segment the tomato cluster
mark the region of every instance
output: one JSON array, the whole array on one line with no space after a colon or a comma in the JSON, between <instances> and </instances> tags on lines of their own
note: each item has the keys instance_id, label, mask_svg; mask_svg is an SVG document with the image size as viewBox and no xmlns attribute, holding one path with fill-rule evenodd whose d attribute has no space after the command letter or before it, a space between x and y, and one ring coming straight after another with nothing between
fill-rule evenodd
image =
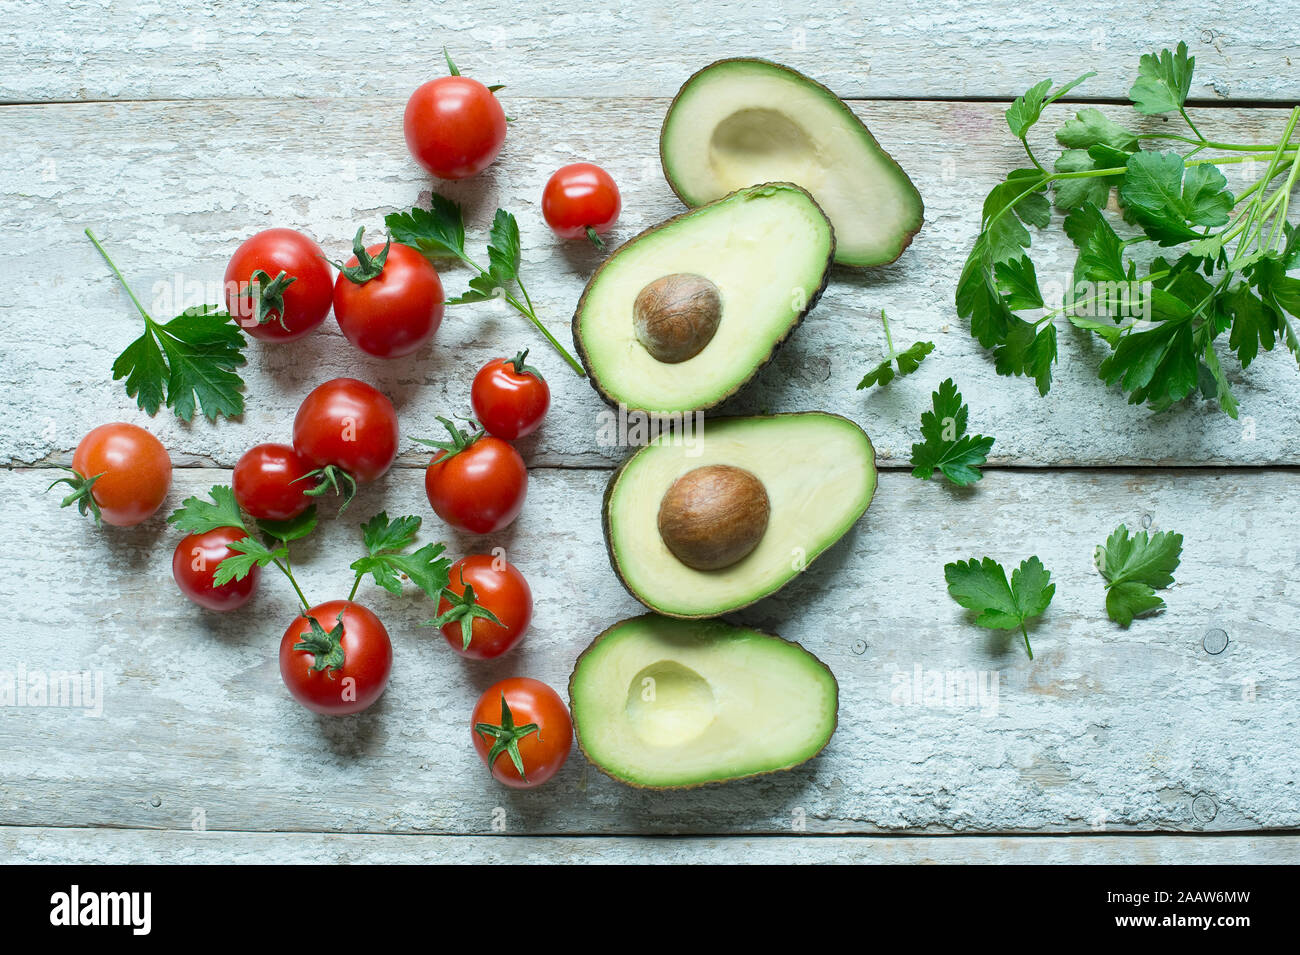
<instances>
[{"instance_id":1,"label":"tomato cluster","mask_svg":"<svg viewBox=\"0 0 1300 955\"><path fill-rule=\"evenodd\" d=\"M233 469L230 487L213 487L211 502L191 497L168 520L186 532L172 551L172 572L180 592L199 607L216 612L234 611L255 597L264 568L275 566L291 583L302 607L279 639L281 677L292 698L314 713L345 716L368 709L384 694L393 667L393 638L375 613L353 599L365 573L396 594L408 578L436 602L434 625L454 652L469 659L496 659L518 645L533 620L533 590L502 549L468 554L448 566L440 544L405 553L421 520L413 516L390 521L382 511L363 527L370 556L352 564L357 576L348 598L310 605L292 574L288 545L317 526L317 501L329 491L341 496L344 509L360 485L380 480L394 464L401 443L396 411L388 396L357 378L334 378L311 389L298 408L288 443L261 443L247 449ZM241 242L225 267L226 309L248 336L269 344L294 342L320 326L332 310L344 338L374 357L393 359L414 354L432 340L444 316L445 296L439 273L423 253L392 241L365 245L361 229L353 239L353 256L333 268L316 241L296 230L272 227ZM454 530L475 536L498 533L517 518L526 498L528 471L513 442L536 432L551 405L550 387L524 351L485 363L468 389L473 416L462 427L443 417L447 438L421 441L435 449L424 475L426 495L435 513ZM473 744L494 777L512 788L540 785L562 768L573 743L572 721L558 693L534 679L515 677L494 684L480 696L470 721ZM87 433L74 454L64 502L110 525L131 527L157 514L171 487L172 461L159 439L134 424L111 422ZM448 57L451 75L424 84L411 95L404 118L404 135L414 158L432 175L452 180L477 175L495 160L504 142L508 122L492 88L459 74ZM542 207L548 223L561 238L597 237L612 228L622 206L616 185L599 167L579 163L559 170L546 186Z\"/></svg>"}]
</instances>

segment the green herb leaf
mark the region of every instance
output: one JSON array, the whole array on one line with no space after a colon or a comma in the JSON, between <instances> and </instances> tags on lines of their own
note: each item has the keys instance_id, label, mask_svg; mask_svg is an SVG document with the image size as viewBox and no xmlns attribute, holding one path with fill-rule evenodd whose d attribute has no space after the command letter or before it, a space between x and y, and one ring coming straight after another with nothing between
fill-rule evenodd
<instances>
[{"instance_id":1,"label":"green herb leaf","mask_svg":"<svg viewBox=\"0 0 1300 955\"><path fill-rule=\"evenodd\" d=\"M199 534L225 527L247 528L231 487L222 485L214 485L210 490L210 501L197 496L192 496L184 500L181 506L167 518L167 522L187 534Z\"/></svg>"},{"instance_id":2,"label":"green herb leaf","mask_svg":"<svg viewBox=\"0 0 1300 955\"><path fill-rule=\"evenodd\" d=\"M282 545L271 549L252 536L228 543L228 548L238 552L222 561L217 567L213 580L215 585L219 586L234 580L243 580L254 566L265 567L277 561L287 558L289 554L287 547Z\"/></svg>"},{"instance_id":3,"label":"green herb leaf","mask_svg":"<svg viewBox=\"0 0 1300 955\"><path fill-rule=\"evenodd\" d=\"M460 205L436 193L432 193L430 209L413 208L407 212L391 213L385 217L385 226L393 240L417 250L430 257L444 257L449 256L465 260L465 227Z\"/></svg>"},{"instance_id":4,"label":"green herb leaf","mask_svg":"<svg viewBox=\"0 0 1300 955\"><path fill-rule=\"evenodd\" d=\"M1127 152L1135 152L1138 148L1137 134L1107 117L1097 108L1087 108L1078 112L1074 118L1065 122L1055 133L1057 141L1067 148L1086 151L1090 147L1101 144Z\"/></svg>"},{"instance_id":5,"label":"green herb leaf","mask_svg":"<svg viewBox=\"0 0 1300 955\"><path fill-rule=\"evenodd\" d=\"M403 590L400 575L404 574L432 599L437 600L448 582L449 560L440 556L445 549L442 543L427 544L410 554L402 552L413 543L421 524L421 518L414 516L399 517L391 522L383 510L362 525L363 539L368 555L350 564L358 579L369 574L378 585L399 596Z\"/></svg>"},{"instance_id":6,"label":"green herb leaf","mask_svg":"<svg viewBox=\"0 0 1300 955\"><path fill-rule=\"evenodd\" d=\"M929 480L937 468L952 484L966 486L983 478L978 466L983 465L994 442L994 437L966 434L968 410L952 379L946 379L932 397L933 409L921 415L921 431L925 441L921 444L913 444L911 458L913 477Z\"/></svg>"},{"instance_id":7,"label":"green herb leaf","mask_svg":"<svg viewBox=\"0 0 1300 955\"><path fill-rule=\"evenodd\" d=\"M1226 190L1226 177L1212 164L1201 164L1185 168L1183 158L1176 153L1143 151L1132 155L1128 160L1127 173L1119 187L1119 196L1127 211L1149 236L1164 247L1200 239L1202 234L1188 225L1219 226L1227 223L1234 201L1232 194Z\"/></svg>"},{"instance_id":8,"label":"green herb leaf","mask_svg":"<svg viewBox=\"0 0 1300 955\"><path fill-rule=\"evenodd\" d=\"M1129 92L1129 97L1138 112L1153 115L1181 109L1189 94L1195 63L1195 57L1189 57L1186 44L1181 41L1173 53L1166 49L1157 54L1143 54L1139 64L1139 76Z\"/></svg>"},{"instance_id":9,"label":"green herb leaf","mask_svg":"<svg viewBox=\"0 0 1300 955\"><path fill-rule=\"evenodd\" d=\"M1179 534L1163 531L1150 536L1145 530L1131 537L1122 523L1094 553L1094 562L1106 581L1106 604L1109 617L1123 628L1128 628L1135 617L1163 610L1165 606L1164 600L1155 594L1155 590L1169 587L1173 582L1173 571L1179 566L1183 537Z\"/></svg>"},{"instance_id":10,"label":"green herb leaf","mask_svg":"<svg viewBox=\"0 0 1300 955\"><path fill-rule=\"evenodd\" d=\"M1027 622L1045 612L1055 594L1055 584L1050 582L1050 572L1046 570L1038 557L1034 556L1022 562L1012 575L1009 584L1004 568L988 556L980 560L959 561L945 565L944 571L949 593L959 605L978 614L974 622L979 626L999 630L1020 630L1024 636L1026 649L1031 660L1033 656L1027 630Z\"/></svg>"}]
</instances>

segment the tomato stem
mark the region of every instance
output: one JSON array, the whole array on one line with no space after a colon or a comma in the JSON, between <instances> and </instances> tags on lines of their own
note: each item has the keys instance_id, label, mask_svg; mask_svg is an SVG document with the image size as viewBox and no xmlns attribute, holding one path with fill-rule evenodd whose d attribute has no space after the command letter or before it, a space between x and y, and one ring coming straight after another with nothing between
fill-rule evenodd
<instances>
[{"instance_id":1,"label":"tomato stem","mask_svg":"<svg viewBox=\"0 0 1300 955\"><path fill-rule=\"evenodd\" d=\"M122 286L141 315L148 324L153 325L154 321L144 308L116 265L100 242L88 226L84 231L86 235L94 245L106 262Z\"/></svg>"}]
</instances>

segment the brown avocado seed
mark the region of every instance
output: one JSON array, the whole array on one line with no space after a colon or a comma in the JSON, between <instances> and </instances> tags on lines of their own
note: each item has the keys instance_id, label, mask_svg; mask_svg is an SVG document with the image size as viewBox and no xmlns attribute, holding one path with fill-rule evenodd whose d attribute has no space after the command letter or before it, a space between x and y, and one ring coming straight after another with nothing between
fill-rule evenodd
<instances>
[{"instance_id":1,"label":"brown avocado seed","mask_svg":"<svg viewBox=\"0 0 1300 955\"><path fill-rule=\"evenodd\" d=\"M655 359L665 363L680 363L695 356L710 342L717 330L721 316L721 299L716 285L705 277L691 273L674 273L662 277L646 285L637 296L634 305L634 326L637 339Z\"/></svg>"},{"instance_id":2,"label":"brown avocado seed","mask_svg":"<svg viewBox=\"0 0 1300 955\"><path fill-rule=\"evenodd\" d=\"M727 465L710 465L697 468L679 477L663 496L658 513L658 528L665 545L684 564L698 570L716 570L730 566L748 555L757 545L766 531L770 512L769 498L762 482L750 471Z\"/></svg>"}]
</instances>

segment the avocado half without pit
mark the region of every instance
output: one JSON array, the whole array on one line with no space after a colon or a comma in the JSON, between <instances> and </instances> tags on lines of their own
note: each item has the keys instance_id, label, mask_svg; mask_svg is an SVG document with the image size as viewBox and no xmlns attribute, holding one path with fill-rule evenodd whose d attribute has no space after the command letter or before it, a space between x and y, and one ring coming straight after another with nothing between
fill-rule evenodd
<instances>
[{"instance_id":1,"label":"avocado half without pit","mask_svg":"<svg viewBox=\"0 0 1300 955\"><path fill-rule=\"evenodd\" d=\"M651 415L669 415L709 409L736 392L765 364L821 296L827 282L836 242L829 220L805 189L786 183L767 183L742 189L651 228L624 244L591 276L573 318L574 341L593 386L608 403Z\"/></svg>"},{"instance_id":2,"label":"avocado half without pit","mask_svg":"<svg viewBox=\"0 0 1300 955\"><path fill-rule=\"evenodd\" d=\"M822 411L765 416L710 419L690 442L667 430L634 454L613 474L605 495L603 520L608 551L614 570L630 593L649 608L668 617L710 618L744 607L780 589L846 533L868 508L876 486L874 452L868 436L850 419Z\"/></svg>"},{"instance_id":3,"label":"avocado half without pit","mask_svg":"<svg viewBox=\"0 0 1300 955\"><path fill-rule=\"evenodd\" d=\"M577 661L569 683L570 705L579 746L588 759L609 776L631 785L648 788L684 788L790 769L816 756L829 741L837 725L838 686L829 668L801 646L772 635L718 621L684 621L648 614L620 622L598 636Z\"/></svg>"},{"instance_id":4,"label":"avocado half without pit","mask_svg":"<svg viewBox=\"0 0 1300 955\"><path fill-rule=\"evenodd\" d=\"M853 266L876 266L896 260L922 226L924 212L921 195L905 173L846 104L827 88L791 68L760 59L728 59L707 66L688 79L672 102L660 132L660 154L665 175L674 192L689 206L700 206L741 187L772 180L794 182L809 191L833 223L836 236L835 262Z\"/></svg>"}]
</instances>

